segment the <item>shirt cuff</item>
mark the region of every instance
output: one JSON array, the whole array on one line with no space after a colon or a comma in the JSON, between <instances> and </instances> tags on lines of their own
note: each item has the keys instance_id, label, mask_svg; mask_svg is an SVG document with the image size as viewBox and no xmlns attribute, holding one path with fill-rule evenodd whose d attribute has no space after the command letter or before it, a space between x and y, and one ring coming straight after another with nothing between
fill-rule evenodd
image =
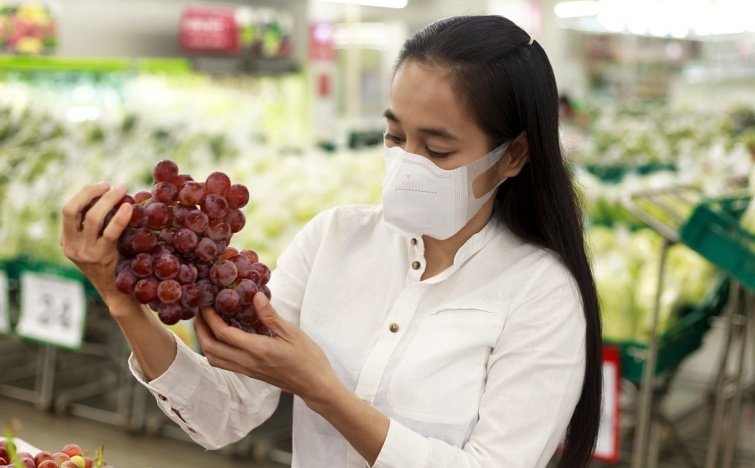
<instances>
[{"instance_id":1,"label":"shirt cuff","mask_svg":"<svg viewBox=\"0 0 755 468\"><path fill-rule=\"evenodd\" d=\"M429 440L423 436L407 428L391 418L388 433L380 453L372 468L420 468L424 467L429 451Z\"/></svg>"},{"instance_id":2,"label":"shirt cuff","mask_svg":"<svg viewBox=\"0 0 755 468\"><path fill-rule=\"evenodd\" d=\"M161 401L166 402L168 398L180 404L189 400L199 385L202 375L202 368L199 355L186 346L182 341L173 335L177 347L175 359L164 373L151 381L147 380L132 352L128 361L129 368L135 378Z\"/></svg>"}]
</instances>

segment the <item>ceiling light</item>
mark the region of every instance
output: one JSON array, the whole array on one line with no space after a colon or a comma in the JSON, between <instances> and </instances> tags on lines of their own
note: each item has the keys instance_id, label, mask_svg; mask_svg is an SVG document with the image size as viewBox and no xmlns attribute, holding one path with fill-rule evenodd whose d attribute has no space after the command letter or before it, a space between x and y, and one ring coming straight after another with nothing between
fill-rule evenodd
<instances>
[{"instance_id":1,"label":"ceiling light","mask_svg":"<svg viewBox=\"0 0 755 468\"><path fill-rule=\"evenodd\" d=\"M408 0L318 0L321 1L336 3L355 3L360 5L367 6L390 8L394 8L398 9L406 7L408 3Z\"/></svg>"},{"instance_id":2,"label":"ceiling light","mask_svg":"<svg viewBox=\"0 0 755 468\"><path fill-rule=\"evenodd\" d=\"M557 3L554 8L554 13L561 18L570 18L596 16L600 11L600 5L598 1L590 0L585 1L566 1Z\"/></svg>"}]
</instances>

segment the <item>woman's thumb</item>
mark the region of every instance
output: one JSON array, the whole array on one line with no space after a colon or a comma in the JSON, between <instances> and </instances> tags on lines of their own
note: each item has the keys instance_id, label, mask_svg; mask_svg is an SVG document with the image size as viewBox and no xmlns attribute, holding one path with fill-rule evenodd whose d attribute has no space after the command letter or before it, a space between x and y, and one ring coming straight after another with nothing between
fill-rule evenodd
<instances>
[{"instance_id":1,"label":"woman's thumb","mask_svg":"<svg viewBox=\"0 0 755 468\"><path fill-rule=\"evenodd\" d=\"M272 306L266 295L262 291L255 294L253 301L255 310L260 321L277 335L283 335L284 320L283 320Z\"/></svg>"}]
</instances>

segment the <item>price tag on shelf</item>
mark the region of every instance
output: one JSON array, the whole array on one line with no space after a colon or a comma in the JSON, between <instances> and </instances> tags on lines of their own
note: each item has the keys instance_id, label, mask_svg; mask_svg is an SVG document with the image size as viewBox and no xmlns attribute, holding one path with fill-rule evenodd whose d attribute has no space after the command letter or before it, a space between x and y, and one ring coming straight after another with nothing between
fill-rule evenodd
<instances>
[{"instance_id":1,"label":"price tag on shelf","mask_svg":"<svg viewBox=\"0 0 755 468\"><path fill-rule=\"evenodd\" d=\"M20 279L21 298L20 303L21 315L15 332L20 336L50 344L73 349L80 348L83 336L86 313L86 305L83 285L80 281L39 273L27 271L22 273Z\"/></svg>"},{"instance_id":2,"label":"price tag on shelf","mask_svg":"<svg viewBox=\"0 0 755 468\"><path fill-rule=\"evenodd\" d=\"M0 334L8 334L10 331L10 319L8 293L8 279L6 271L0 269Z\"/></svg>"}]
</instances>

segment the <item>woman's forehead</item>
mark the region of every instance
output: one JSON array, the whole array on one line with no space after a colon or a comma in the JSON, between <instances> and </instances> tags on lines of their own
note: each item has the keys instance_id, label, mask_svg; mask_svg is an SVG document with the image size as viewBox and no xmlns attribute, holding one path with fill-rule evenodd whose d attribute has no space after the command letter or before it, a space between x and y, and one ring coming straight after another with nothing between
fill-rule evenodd
<instances>
[{"instance_id":1,"label":"woman's forehead","mask_svg":"<svg viewBox=\"0 0 755 468\"><path fill-rule=\"evenodd\" d=\"M422 65L409 61L401 65L397 70L392 83L389 104L389 110L397 119L404 128L417 128L421 127L446 128L451 134L465 134L473 129L475 120L463 104L461 97L454 90L448 71L441 68Z\"/></svg>"}]
</instances>

